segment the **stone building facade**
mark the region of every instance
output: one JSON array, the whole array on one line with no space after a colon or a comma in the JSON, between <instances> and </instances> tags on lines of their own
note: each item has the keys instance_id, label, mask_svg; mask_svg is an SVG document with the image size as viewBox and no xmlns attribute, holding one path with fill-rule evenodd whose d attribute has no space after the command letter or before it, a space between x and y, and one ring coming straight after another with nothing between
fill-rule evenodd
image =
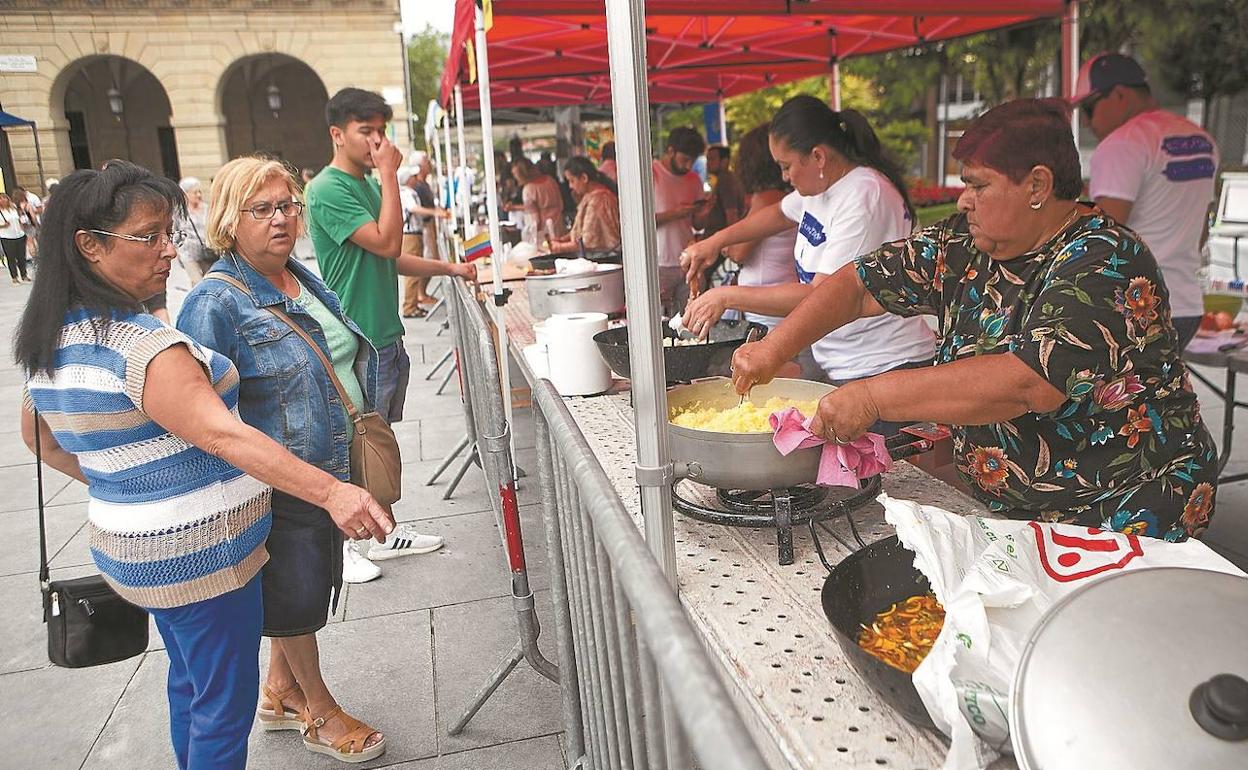
<instances>
[{"instance_id":1,"label":"stone building facade","mask_svg":"<svg viewBox=\"0 0 1248 770\"><path fill-rule=\"evenodd\" d=\"M46 177L60 177L77 168L96 167L109 158L127 158L173 178L190 175L206 180L228 159L259 150L283 158L296 167L321 167L332 154L323 112L327 96L348 85L381 92L395 109L394 140L410 147L404 103L404 54L398 28L398 0L0 0L0 110L36 122ZM7 182L40 189L33 132L10 127L0 139L0 163Z\"/></svg>"}]
</instances>

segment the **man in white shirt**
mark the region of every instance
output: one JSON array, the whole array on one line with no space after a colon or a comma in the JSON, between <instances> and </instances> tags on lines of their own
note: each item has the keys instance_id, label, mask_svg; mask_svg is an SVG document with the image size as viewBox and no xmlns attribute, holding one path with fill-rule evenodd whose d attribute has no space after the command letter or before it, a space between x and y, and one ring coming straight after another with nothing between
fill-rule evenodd
<instances>
[{"instance_id":1,"label":"man in white shirt","mask_svg":"<svg viewBox=\"0 0 1248 770\"><path fill-rule=\"evenodd\" d=\"M688 300L689 292L680 263L680 253L693 238L692 217L703 203L704 191L701 179L692 170L694 162L705 150L705 141L694 128L681 127L670 131L662 157L652 162L654 185L660 293L664 313L669 316L681 311Z\"/></svg>"},{"instance_id":2,"label":"man in white shirt","mask_svg":"<svg viewBox=\"0 0 1248 770\"><path fill-rule=\"evenodd\" d=\"M1214 198L1214 179L1219 160L1214 140L1196 124L1161 108L1149 88L1144 71L1134 59L1117 53L1102 53L1082 66L1073 103L1078 105L1088 125L1100 141L1091 158L1090 195L1106 214L1134 230L1149 248L1160 267L1169 295L1173 319L1183 349L1195 334L1203 311L1202 293L1196 274L1201 265L1201 248L1206 232L1208 209Z\"/></svg>"}]
</instances>

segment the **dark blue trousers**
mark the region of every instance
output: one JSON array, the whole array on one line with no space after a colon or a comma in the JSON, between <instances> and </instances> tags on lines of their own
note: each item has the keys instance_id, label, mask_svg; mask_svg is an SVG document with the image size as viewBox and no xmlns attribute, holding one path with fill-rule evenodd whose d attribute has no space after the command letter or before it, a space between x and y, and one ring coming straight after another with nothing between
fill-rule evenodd
<instances>
[{"instance_id":1,"label":"dark blue trousers","mask_svg":"<svg viewBox=\"0 0 1248 770\"><path fill-rule=\"evenodd\" d=\"M179 770L245 770L247 744L257 705L259 682L259 647L263 614L261 580L258 574L244 587L215 598L180 607L150 610L162 637L169 655L168 692L171 737Z\"/></svg>"}]
</instances>

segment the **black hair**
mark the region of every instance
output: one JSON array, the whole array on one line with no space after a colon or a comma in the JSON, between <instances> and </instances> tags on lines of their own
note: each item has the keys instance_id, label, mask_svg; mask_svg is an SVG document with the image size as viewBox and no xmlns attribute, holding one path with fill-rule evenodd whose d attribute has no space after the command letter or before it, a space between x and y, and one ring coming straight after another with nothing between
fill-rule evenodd
<instances>
[{"instance_id":1,"label":"black hair","mask_svg":"<svg viewBox=\"0 0 1248 770\"><path fill-rule=\"evenodd\" d=\"M691 127L677 127L670 132L667 139L666 147L685 154L692 158L696 158L703 154L706 144L701 134Z\"/></svg>"},{"instance_id":2,"label":"black hair","mask_svg":"<svg viewBox=\"0 0 1248 770\"><path fill-rule=\"evenodd\" d=\"M768 143L769 123L764 123L749 131L740 141L738 150L737 169L738 176L745 191L751 194L766 190L788 190L788 185L784 180L782 171L771 155Z\"/></svg>"},{"instance_id":3,"label":"black hair","mask_svg":"<svg viewBox=\"0 0 1248 770\"><path fill-rule=\"evenodd\" d=\"M574 156L565 163L564 175L585 176L591 181L602 185L618 195L618 189L615 181L599 170L589 158L582 156Z\"/></svg>"},{"instance_id":4,"label":"black hair","mask_svg":"<svg viewBox=\"0 0 1248 770\"><path fill-rule=\"evenodd\" d=\"M864 116L851 108L835 112L826 103L811 95L799 95L785 102L770 123L770 135L802 154L808 154L818 145L826 145L853 163L871 168L884 175L898 191L912 220L916 217L900 168L884 151L877 136Z\"/></svg>"},{"instance_id":5,"label":"black hair","mask_svg":"<svg viewBox=\"0 0 1248 770\"><path fill-rule=\"evenodd\" d=\"M327 103L325 110L328 125L344 129L350 121L366 121L380 115L387 123L393 118L393 110L380 95L374 92L352 87L340 89Z\"/></svg>"},{"instance_id":6,"label":"black hair","mask_svg":"<svg viewBox=\"0 0 1248 770\"><path fill-rule=\"evenodd\" d=\"M614 141L609 141L602 145L601 152L601 158L603 161L610 160L614 160L616 157L616 146Z\"/></svg>"},{"instance_id":7,"label":"black hair","mask_svg":"<svg viewBox=\"0 0 1248 770\"><path fill-rule=\"evenodd\" d=\"M726 162L731 159L731 149L725 145L712 145L706 148L706 151L709 156L711 151L715 151L720 160Z\"/></svg>"},{"instance_id":8,"label":"black hair","mask_svg":"<svg viewBox=\"0 0 1248 770\"><path fill-rule=\"evenodd\" d=\"M97 334L102 338L115 315L141 311L142 304L110 285L94 272L74 241L77 231L113 230L128 218L138 206L154 206L175 215L185 212L185 196L175 181L155 174L128 161L110 160L101 171L79 170L62 179L48 198L39 239L39 269L36 273L30 297L16 331L14 341L14 359L30 375L42 370L51 376L65 314L73 307L85 307L98 319ZM91 235L102 241L110 236Z\"/></svg>"}]
</instances>

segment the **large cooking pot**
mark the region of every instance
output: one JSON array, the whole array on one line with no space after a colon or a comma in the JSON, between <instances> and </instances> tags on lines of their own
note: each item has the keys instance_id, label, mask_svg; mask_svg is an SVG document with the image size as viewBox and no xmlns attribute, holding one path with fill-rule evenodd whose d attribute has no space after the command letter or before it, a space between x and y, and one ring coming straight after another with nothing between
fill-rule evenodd
<instances>
[{"instance_id":1,"label":"large cooking pot","mask_svg":"<svg viewBox=\"0 0 1248 770\"><path fill-rule=\"evenodd\" d=\"M909 597L930 592L929 581L913 566L914 554L904 547L894 535L861 548L830 569L821 592L823 609L834 630L834 635L846 658L864 681L883 698L886 703L915 725L926 728L935 727L914 686L912 676L871 655L857 644L858 635L864 625L870 624L878 613Z\"/></svg>"},{"instance_id":2,"label":"large cooking pot","mask_svg":"<svg viewBox=\"0 0 1248 770\"><path fill-rule=\"evenodd\" d=\"M718 488L760 490L792 487L815 482L822 450L817 447L796 450L785 457L774 446L771 433L744 434L716 432L686 428L668 423L672 461L687 465L687 479ZM669 388L667 394L669 414L697 403L709 407L725 409L737 406L741 399L727 377L713 377L690 384ZM760 406L773 396L797 400L818 400L835 388L828 384L795 379L777 379L751 389L747 399Z\"/></svg>"},{"instance_id":3,"label":"large cooking pot","mask_svg":"<svg viewBox=\"0 0 1248 770\"><path fill-rule=\"evenodd\" d=\"M766 325L739 320L721 320L712 327L707 343L663 346L665 377L667 383L686 382L729 371L732 354L744 343L751 329L757 329L759 338L767 333ZM603 358L613 371L625 378L631 377L627 326L599 332L594 339ZM664 339L677 339L677 333L665 323L662 328Z\"/></svg>"},{"instance_id":4,"label":"large cooking pot","mask_svg":"<svg viewBox=\"0 0 1248 770\"><path fill-rule=\"evenodd\" d=\"M623 267L616 265L600 265L594 272L558 275L529 276L524 279L531 314L534 319L541 320L556 314L568 314L592 312L601 312L610 315L621 313L625 307Z\"/></svg>"}]
</instances>

